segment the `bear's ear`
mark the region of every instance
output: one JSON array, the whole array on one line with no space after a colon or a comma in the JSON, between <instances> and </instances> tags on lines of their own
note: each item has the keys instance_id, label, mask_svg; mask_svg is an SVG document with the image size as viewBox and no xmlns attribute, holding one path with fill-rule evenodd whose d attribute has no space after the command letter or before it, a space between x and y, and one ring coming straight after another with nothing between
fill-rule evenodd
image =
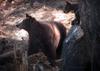
<instances>
[{"instance_id":1,"label":"bear's ear","mask_svg":"<svg viewBox=\"0 0 100 71\"><path fill-rule=\"evenodd\" d=\"M26 18L31 18L31 16L27 14L26 13Z\"/></svg>"},{"instance_id":2,"label":"bear's ear","mask_svg":"<svg viewBox=\"0 0 100 71\"><path fill-rule=\"evenodd\" d=\"M28 19L37 20L33 17L32 17L26 13L26 18Z\"/></svg>"},{"instance_id":3,"label":"bear's ear","mask_svg":"<svg viewBox=\"0 0 100 71\"><path fill-rule=\"evenodd\" d=\"M67 5L71 5L71 3L67 1L66 2Z\"/></svg>"}]
</instances>

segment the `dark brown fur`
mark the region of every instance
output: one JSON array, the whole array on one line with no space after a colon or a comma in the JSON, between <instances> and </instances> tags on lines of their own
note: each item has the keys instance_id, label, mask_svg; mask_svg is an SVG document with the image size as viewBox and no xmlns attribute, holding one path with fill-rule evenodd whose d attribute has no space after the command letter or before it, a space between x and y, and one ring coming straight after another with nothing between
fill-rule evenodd
<instances>
[{"instance_id":1,"label":"dark brown fur","mask_svg":"<svg viewBox=\"0 0 100 71\"><path fill-rule=\"evenodd\" d=\"M61 47L64 39L66 35L66 29L62 24L56 23L46 23L46 24L38 22L36 19L31 17L32 16L26 15L26 19L24 19L22 23L16 26L19 27L21 29L25 29L29 34L29 46L28 55L30 55L34 53L36 53L40 50L42 50L44 53L48 58L48 59L51 63L53 65L55 64L55 60L57 56L58 53L59 56L61 52ZM57 53L55 52L57 51Z\"/></svg>"}]
</instances>

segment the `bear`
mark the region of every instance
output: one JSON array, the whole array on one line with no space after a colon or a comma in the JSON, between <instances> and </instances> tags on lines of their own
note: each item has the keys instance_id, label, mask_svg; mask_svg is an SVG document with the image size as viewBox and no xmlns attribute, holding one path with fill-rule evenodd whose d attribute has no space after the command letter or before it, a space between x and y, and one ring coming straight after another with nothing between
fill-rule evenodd
<instances>
[{"instance_id":1,"label":"bear","mask_svg":"<svg viewBox=\"0 0 100 71\"><path fill-rule=\"evenodd\" d=\"M76 12L78 10L79 6L79 4L78 3L74 4L69 3L71 2L66 1L66 4L64 9L64 13L67 13L71 11Z\"/></svg>"},{"instance_id":2,"label":"bear","mask_svg":"<svg viewBox=\"0 0 100 71\"><path fill-rule=\"evenodd\" d=\"M78 3L74 4L69 3L71 2L66 1L66 4L63 12L66 13L70 12L74 12L75 13L75 17L77 17L72 21L72 25L80 25L80 17L79 8L79 4Z\"/></svg>"},{"instance_id":3,"label":"bear","mask_svg":"<svg viewBox=\"0 0 100 71\"><path fill-rule=\"evenodd\" d=\"M37 21L35 18L30 16L31 15L26 14L26 18L19 24L16 25L17 27L18 28L26 30L29 34L29 42L28 55L31 55L40 51L38 50L40 50L46 55L49 62L50 62L51 66L55 66L56 64L55 60L58 58L60 58L62 46L64 40L66 36L66 29L64 25L60 23L52 22L45 23Z\"/></svg>"}]
</instances>

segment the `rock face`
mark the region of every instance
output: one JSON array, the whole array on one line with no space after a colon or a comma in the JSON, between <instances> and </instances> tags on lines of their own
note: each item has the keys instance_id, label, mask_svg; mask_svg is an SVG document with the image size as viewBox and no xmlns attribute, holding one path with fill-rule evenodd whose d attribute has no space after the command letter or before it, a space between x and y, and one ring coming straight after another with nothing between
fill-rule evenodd
<instances>
[{"instance_id":1,"label":"rock face","mask_svg":"<svg viewBox=\"0 0 100 71\"><path fill-rule=\"evenodd\" d=\"M84 36L81 39L77 40L73 45L72 44L70 48L66 47L67 50L68 48L68 52L66 49L65 51L66 57L65 55L65 60L64 64L63 69L62 71L100 71L100 61L99 63L100 57L99 58L100 54L100 43L99 45L100 41L100 26L99 22L100 18L100 13L99 13L100 11L99 6L100 8L99 0L94 0L96 1L90 0L81 0L80 5L80 12L81 26L84 32ZM68 53L69 51L70 49L70 53Z\"/></svg>"}]
</instances>

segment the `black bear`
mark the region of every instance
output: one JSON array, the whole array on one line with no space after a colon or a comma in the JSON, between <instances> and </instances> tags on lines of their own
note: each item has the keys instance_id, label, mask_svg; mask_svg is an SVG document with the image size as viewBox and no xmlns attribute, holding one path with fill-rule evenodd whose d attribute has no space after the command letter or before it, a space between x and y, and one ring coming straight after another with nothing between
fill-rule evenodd
<instances>
[{"instance_id":1,"label":"black bear","mask_svg":"<svg viewBox=\"0 0 100 71\"><path fill-rule=\"evenodd\" d=\"M77 25L81 24L80 23L80 19L79 8L79 4L71 4L70 2L66 1L66 5L64 9L64 13L69 13L67 12L73 11L75 14L75 18L76 16L75 20L72 21L72 25L76 24Z\"/></svg>"},{"instance_id":2,"label":"black bear","mask_svg":"<svg viewBox=\"0 0 100 71\"><path fill-rule=\"evenodd\" d=\"M79 5L77 4L71 4L70 2L66 1L66 5L64 9L64 13L67 13L71 11L76 12L78 9Z\"/></svg>"},{"instance_id":3,"label":"black bear","mask_svg":"<svg viewBox=\"0 0 100 71\"><path fill-rule=\"evenodd\" d=\"M34 53L36 53L40 50L47 56L48 60L51 64L51 65L55 65L55 60L58 56L59 55L61 54L61 50L62 46L61 48L64 38L65 40L66 34L66 28L62 25L64 24L54 22L52 23L42 23L38 21L34 18L30 16L27 14L26 15L26 19L23 20L20 24L16 25L17 27L21 29L25 29L29 34L29 44L28 55L30 55Z\"/></svg>"}]
</instances>

